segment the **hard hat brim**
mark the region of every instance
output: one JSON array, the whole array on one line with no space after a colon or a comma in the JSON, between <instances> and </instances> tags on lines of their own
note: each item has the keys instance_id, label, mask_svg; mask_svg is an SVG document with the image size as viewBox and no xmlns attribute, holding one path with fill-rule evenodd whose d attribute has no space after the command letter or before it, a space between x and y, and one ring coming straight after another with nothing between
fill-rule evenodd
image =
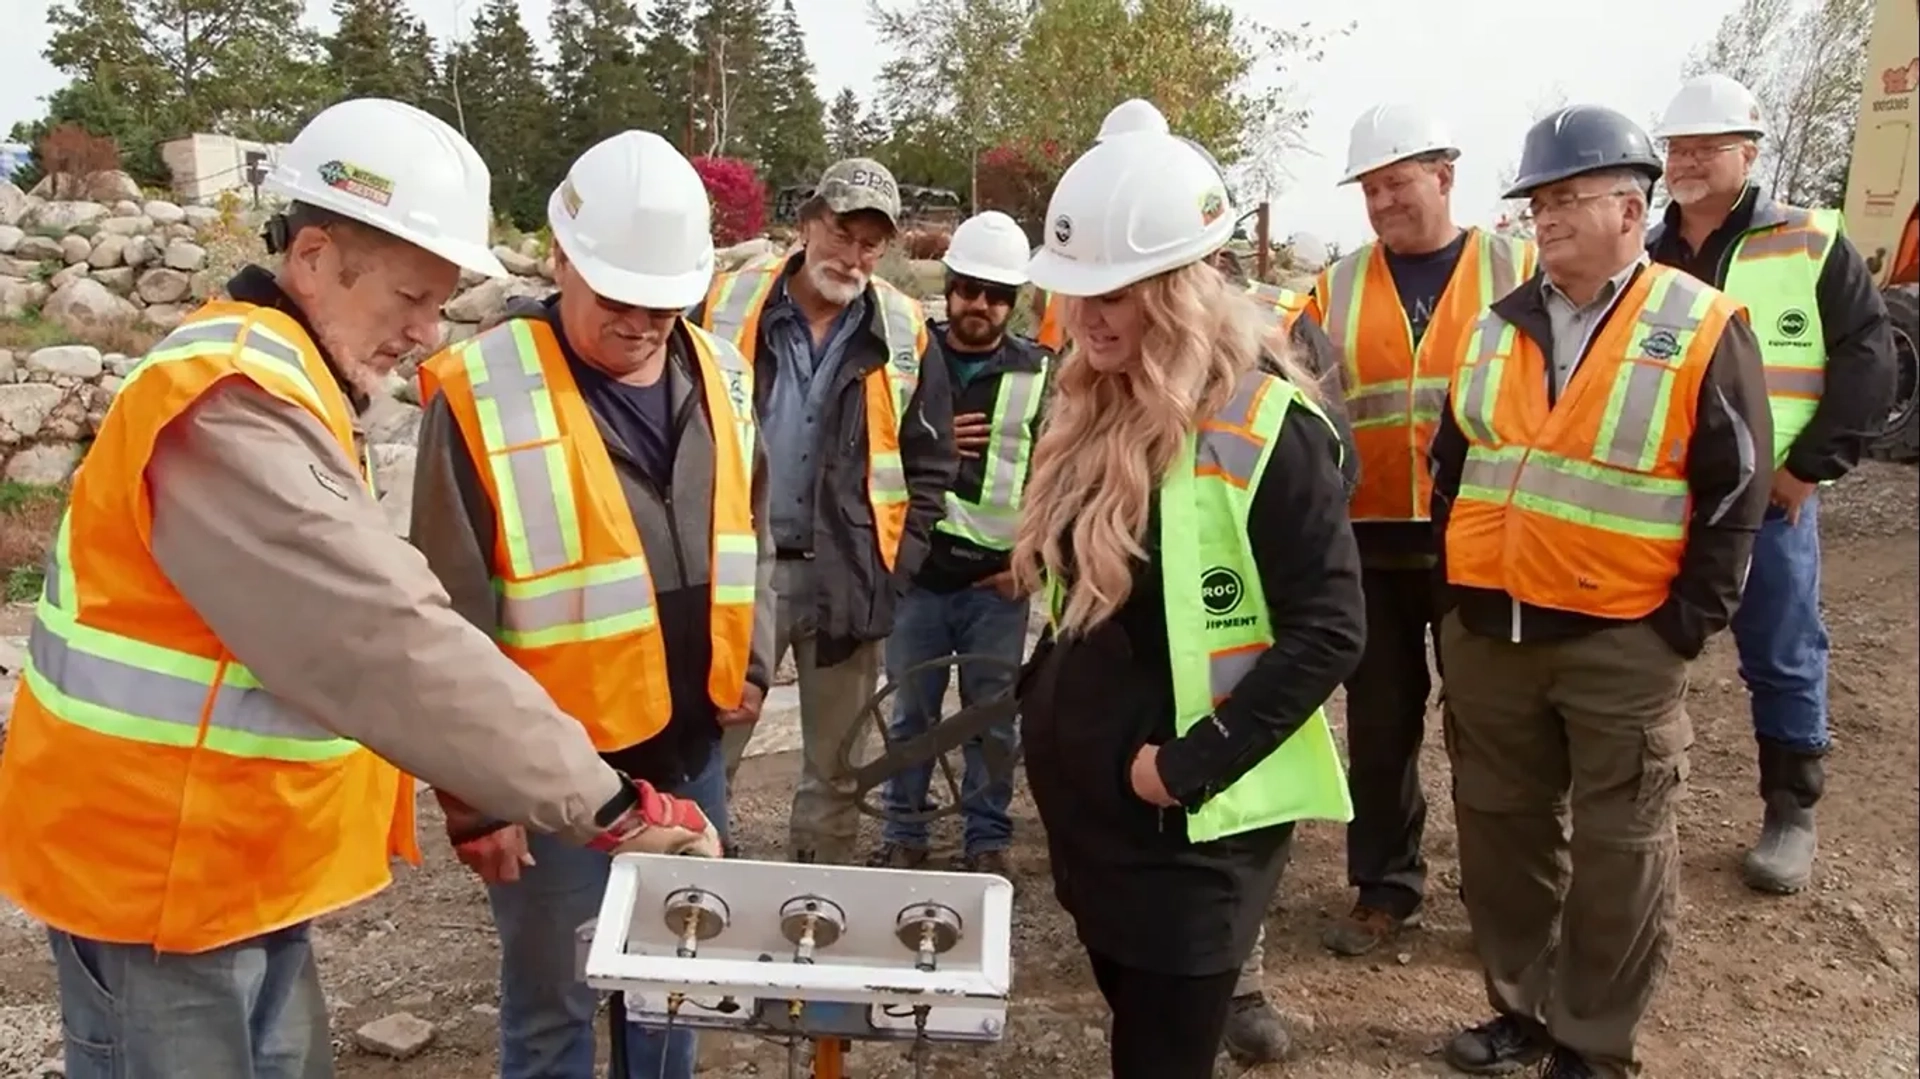
<instances>
[{"instance_id":1,"label":"hard hat brim","mask_svg":"<svg viewBox=\"0 0 1920 1079\"><path fill-rule=\"evenodd\" d=\"M270 174L262 183L262 188L272 194L331 212L421 249L445 260L464 270L496 278L509 277L510 273L488 247L450 238L425 235L395 224L364 200L327 188L319 188Z\"/></svg>"},{"instance_id":2,"label":"hard hat brim","mask_svg":"<svg viewBox=\"0 0 1920 1079\"><path fill-rule=\"evenodd\" d=\"M1739 134L1749 136L1757 140L1765 137L1765 130L1755 125L1744 126L1708 123L1663 125L1653 130L1650 134L1653 139L1664 140L1679 137Z\"/></svg>"},{"instance_id":3,"label":"hard hat brim","mask_svg":"<svg viewBox=\"0 0 1920 1079\"><path fill-rule=\"evenodd\" d=\"M1368 173L1428 154L1445 153L1449 162L1457 160L1460 155L1460 149L1449 145L1435 145L1410 151L1393 153L1357 166L1350 165L1346 173L1336 186L1342 186L1358 182Z\"/></svg>"},{"instance_id":4,"label":"hard hat brim","mask_svg":"<svg viewBox=\"0 0 1920 1079\"><path fill-rule=\"evenodd\" d=\"M956 275L1014 287L1022 286L1028 284L1030 279L1028 273L992 267L949 255L942 258L942 264L951 272Z\"/></svg>"},{"instance_id":5,"label":"hard hat brim","mask_svg":"<svg viewBox=\"0 0 1920 1079\"><path fill-rule=\"evenodd\" d=\"M1501 197L1505 199L1525 198L1538 188L1590 173L1615 170L1625 170L1638 172L1646 178L1650 184L1659 182L1665 170L1656 163L1628 162L1602 162L1598 163L1583 163L1565 168L1518 179Z\"/></svg>"},{"instance_id":6,"label":"hard hat brim","mask_svg":"<svg viewBox=\"0 0 1920 1079\"><path fill-rule=\"evenodd\" d=\"M644 274L620 269L597 258L572 228L572 219L560 206L560 194L558 188L549 200L548 217L554 243L563 250L569 262L596 295L614 302L657 310L690 308L702 300L712 281L715 263L710 243L704 269L670 276Z\"/></svg>"}]
</instances>

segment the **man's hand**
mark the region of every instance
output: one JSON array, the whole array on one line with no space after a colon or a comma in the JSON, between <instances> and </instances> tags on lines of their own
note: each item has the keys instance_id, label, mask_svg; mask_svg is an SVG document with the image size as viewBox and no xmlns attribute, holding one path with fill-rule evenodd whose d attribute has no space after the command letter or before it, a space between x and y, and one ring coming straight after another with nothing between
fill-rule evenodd
<instances>
[{"instance_id":1,"label":"man's hand","mask_svg":"<svg viewBox=\"0 0 1920 1079\"><path fill-rule=\"evenodd\" d=\"M749 682L744 686L740 705L736 708L720 710L716 713L716 721L722 727L728 727L755 724L760 717L764 701L764 691L756 684Z\"/></svg>"},{"instance_id":2,"label":"man's hand","mask_svg":"<svg viewBox=\"0 0 1920 1079\"><path fill-rule=\"evenodd\" d=\"M1022 591L1015 579L1013 572L1010 567L974 583L976 588L990 588L1003 598L1010 601L1015 601L1025 598L1026 593Z\"/></svg>"},{"instance_id":3,"label":"man's hand","mask_svg":"<svg viewBox=\"0 0 1920 1079\"><path fill-rule=\"evenodd\" d=\"M1771 485L1770 500L1772 504L1784 509L1789 525L1796 525L1803 504L1817 490L1817 484L1800 479L1783 467L1775 471Z\"/></svg>"},{"instance_id":4,"label":"man's hand","mask_svg":"<svg viewBox=\"0 0 1920 1079\"><path fill-rule=\"evenodd\" d=\"M633 780L639 801L589 844L591 848L613 854L630 852L689 855L712 858L722 858L721 842L717 831L699 807L690 800L662 793L645 781Z\"/></svg>"},{"instance_id":5,"label":"man's hand","mask_svg":"<svg viewBox=\"0 0 1920 1079\"><path fill-rule=\"evenodd\" d=\"M989 417L985 413L974 412L955 415L953 422L954 443L960 456L970 458L978 458L989 443L991 434Z\"/></svg>"},{"instance_id":6,"label":"man's hand","mask_svg":"<svg viewBox=\"0 0 1920 1079\"><path fill-rule=\"evenodd\" d=\"M1130 784L1135 795L1150 804L1163 808L1172 807L1178 804L1165 787L1157 765L1158 746L1146 745L1137 752L1130 766Z\"/></svg>"},{"instance_id":7,"label":"man's hand","mask_svg":"<svg viewBox=\"0 0 1920 1079\"><path fill-rule=\"evenodd\" d=\"M490 884L511 883L520 879L522 867L531 867L535 862L528 850L526 832L522 826L509 825L484 836L454 846L454 852L461 862L476 873L483 881Z\"/></svg>"}]
</instances>

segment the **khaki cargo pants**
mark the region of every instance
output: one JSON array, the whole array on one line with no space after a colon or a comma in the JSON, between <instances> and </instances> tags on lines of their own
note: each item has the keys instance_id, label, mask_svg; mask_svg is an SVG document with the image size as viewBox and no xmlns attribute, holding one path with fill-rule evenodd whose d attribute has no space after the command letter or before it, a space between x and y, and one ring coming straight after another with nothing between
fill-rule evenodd
<instances>
[{"instance_id":1,"label":"khaki cargo pants","mask_svg":"<svg viewBox=\"0 0 1920 1079\"><path fill-rule=\"evenodd\" d=\"M1451 614L1442 623L1440 641L1446 664L1446 742L1454 774L1460 873L1474 941L1496 1011L1541 1021L1557 1043L1579 1052L1604 1077L1638 1076L1635 1034L1671 958L1677 914L1680 858L1674 806L1685 789L1692 730L1684 708L1688 665L1644 622L1621 625L1561 643L1516 644L1471 633Z\"/></svg>"},{"instance_id":2,"label":"khaki cargo pants","mask_svg":"<svg viewBox=\"0 0 1920 1079\"><path fill-rule=\"evenodd\" d=\"M845 752L860 761L860 743L866 735L856 729L861 722L873 723L860 712L875 692L881 666L883 641L867 642L843 662L827 667L815 666L813 561L783 558L776 564L773 581L777 607L774 652L768 663L776 670L791 649L797 672L802 744L801 771L790 811L788 859L852 865L856 860L860 813L855 804L853 782L843 766ZM729 792L755 726L726 727L723 738Z\"/></svg>"}]
</instances>

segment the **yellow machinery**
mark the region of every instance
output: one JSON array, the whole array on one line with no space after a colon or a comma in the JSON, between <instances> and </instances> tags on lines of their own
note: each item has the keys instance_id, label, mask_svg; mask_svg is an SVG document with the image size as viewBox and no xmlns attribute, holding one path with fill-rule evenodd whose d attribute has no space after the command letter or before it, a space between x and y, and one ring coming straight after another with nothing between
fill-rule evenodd
<instances>
[{"instance_id":1,"label":"yellow machinery","mask_svg":"<svg viewBox=\"0 0 1920 1079\"><path fill-rule=\"evenodd\" d=\"M1920 381L1916 369L1916 340L1920 340L1920 220L1916 213L1920 203L1920 0L1878 0L1868 46L1845 204L1846 229L1882 288L1894 324L1899 366L1898 390L1884 430L1871 450L1875 457L1903 461L1920 461Z\"/></svg>"}]
</instances>

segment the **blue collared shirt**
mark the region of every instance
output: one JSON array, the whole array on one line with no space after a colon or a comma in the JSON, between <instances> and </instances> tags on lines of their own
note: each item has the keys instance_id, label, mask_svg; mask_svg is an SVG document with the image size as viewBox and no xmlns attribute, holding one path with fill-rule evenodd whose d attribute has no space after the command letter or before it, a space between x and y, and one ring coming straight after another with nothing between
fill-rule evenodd
<instances>
[{"instance_id":1,"label":"blue collared shirt","mask_svg":"<svg viewBox=\"0 0 1920 1079\"><path fill-rule=\"evenodd\" d=\"M776 546L786 550L812 550L820 441L818 427L838 371L852 337L865 325L869 301L865 291L841 311L820 345L815 342L805 316L789 296L784 276L768 297L761 316L765 346L771 349L777 366L761 420L769 454L770 526Z\"/></svg>"}]
</instances>

